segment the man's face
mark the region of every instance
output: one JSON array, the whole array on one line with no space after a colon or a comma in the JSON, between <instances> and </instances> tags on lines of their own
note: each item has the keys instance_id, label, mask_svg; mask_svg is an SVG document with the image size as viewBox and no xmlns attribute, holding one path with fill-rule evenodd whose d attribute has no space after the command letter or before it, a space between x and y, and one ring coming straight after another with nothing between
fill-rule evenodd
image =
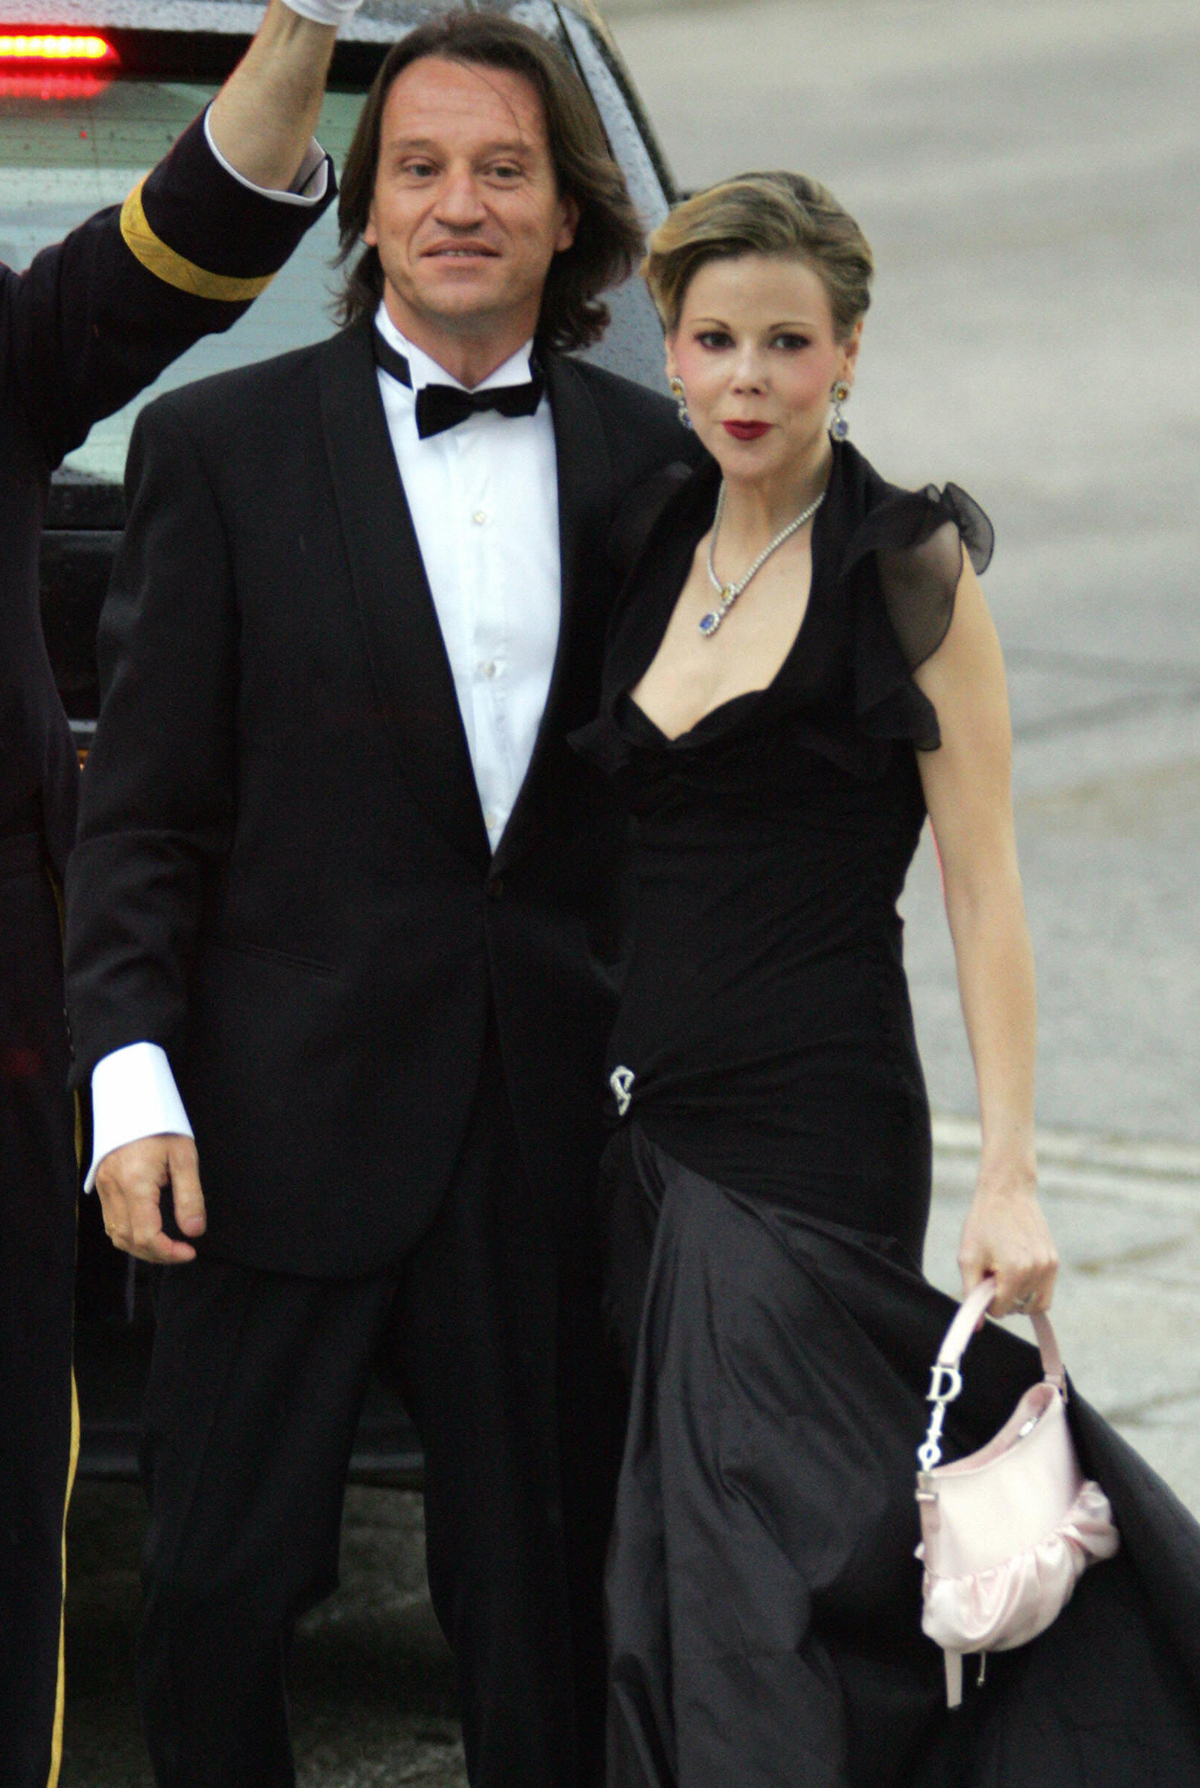
<instances>
[{"instance_id":1,"label":"man's face","mask_svg":"<svg viewBox=\"0 0 1200 1788\"><path fill-rule=\"evenodd\" d=\"M554 254L571 247L578 215L573 201L559 195L540 98L529 81L514 72L426 57L407 66L392 85L384 108L376 182L364 241L378 250L385 280L385 300L390 317L408 338L438 359L437 347L470 342L506 358L534 334L547 272Z\"/></svg>"}]
</instances>

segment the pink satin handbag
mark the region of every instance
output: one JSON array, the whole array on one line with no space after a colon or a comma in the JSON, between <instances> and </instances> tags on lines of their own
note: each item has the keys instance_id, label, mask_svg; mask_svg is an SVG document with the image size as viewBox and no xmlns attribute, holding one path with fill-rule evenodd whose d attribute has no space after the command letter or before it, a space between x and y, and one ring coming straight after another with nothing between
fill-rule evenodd
<instances>
[{"instance_id":1,"label":"pink satin handbag","mask_svg":"<svg viewBox=\"0 0 1200 1788\"><path fill-rule=\"evenodd\" d=\"M1095 1482L1083 1479L1066 1418L1066 1378L1057 1342L1047 1315L1031 1314L1046 1377L1023 1395L1005 1426L981 1450L948 1465L939 1464L946 1407L962 1392L961 1360L976 1326L995 1295L995 1280L987 1279L962 1304L940 1345L928 1399L933 1406L925 1442L918 1450L917 1494L923 1538L916 1555L924 1562L922 1630L944 1650L948 1706L962 1703L962 1655L981 1653L980 1681L987 1652L1017 1648L1044 1632L1066 1605L1084 1568L1116 1553L1120 1542L1107 1497Z\"/></svg>"}]
</instances>

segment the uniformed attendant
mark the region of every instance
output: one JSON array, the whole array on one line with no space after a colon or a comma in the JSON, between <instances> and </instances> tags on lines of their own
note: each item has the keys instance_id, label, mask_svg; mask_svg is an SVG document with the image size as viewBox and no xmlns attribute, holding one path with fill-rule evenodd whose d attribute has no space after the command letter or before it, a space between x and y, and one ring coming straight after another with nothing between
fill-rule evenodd
<instances>
[{"instance_id":1,"label":"uniformed attendant","mask_svg":"<svg viewBox=\"0 0 1200 1788\"><path fill-rule=\"evenodd\" d=\"M19 274L0 264L0 1788L44 1788L57 1782L62 1734L63 1523L78 1441L70 1363L77 1177L74 1110L68 1098L58 893L74 831L78 769L69 729L52 677L38 616L38 553L51 473L98 419L118 409L203 334L228 328L265 287L334 195L332 166L313 138L337 26L359 0L271 0L258 36L216 100L121 207L99 212Z\"/></svg>"}]
</instances>

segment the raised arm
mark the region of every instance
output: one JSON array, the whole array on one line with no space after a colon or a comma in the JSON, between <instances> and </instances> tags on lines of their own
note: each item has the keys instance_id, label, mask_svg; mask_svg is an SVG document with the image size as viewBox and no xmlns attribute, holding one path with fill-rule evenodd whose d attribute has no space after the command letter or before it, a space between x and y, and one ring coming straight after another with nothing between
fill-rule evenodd
<instances>
[{"instance_id":1,"label":"raised arm","mask_svg":"<svg viewBox=\"0 0 1200 1788\"><path fill-rule=\"evenodd\" d=\"M205 118L197 120L121 205L98 213L59 243L40 252L23 276L7 275L0 312L0 359L26 433L49 471L84 440L91 425L129 400L200 336L229 328L270 281L335 195L332 167L312 138L336 33L334 24L299 16L298 8L335 15L354 10L358 0L272 0L259 33Z\"/></svg>"},{"instance_id":2,"label":"raised arm","mask_svg":"<svg viewBox=\"0 0 1200 1788\"><path fill-rule=\"evenodd\" d=\"M261 26L246 55L213 102L209 122L215 147L242 177L263 188L286 191L293 186L307 156L316 127L337 30L337 12L352 13L355 5L338 9L302 0L293 5L281 0L271 0ZM329 15L326 22L318 22L323 12Z\"/></svg>"},{"instance_id":3,"label":"raised arm","mask_svg":"<svg viewBox=\"0 0 1200 1788\"><path fill-rule=\"evenodd\" d=\"M916 673L916 680L938 711L942 748L920 755L921 776L943 869L947 913L955 951L960 994L977 1080L983 1144L976 1192L962 1232L959 1256L965 1295L989 1272L999 1280L994 1314L1007 1315L1021 1299L1023 1309L1046 1309L1051 1301L1057 1265L1054 1246L1037 1197L1033 1099L1036 1019L1034 973L1017 860L1011 800L1011 732L1001 648L974 571L964 562L951 625L942 645Z\"/></svg>"}]
</instances>

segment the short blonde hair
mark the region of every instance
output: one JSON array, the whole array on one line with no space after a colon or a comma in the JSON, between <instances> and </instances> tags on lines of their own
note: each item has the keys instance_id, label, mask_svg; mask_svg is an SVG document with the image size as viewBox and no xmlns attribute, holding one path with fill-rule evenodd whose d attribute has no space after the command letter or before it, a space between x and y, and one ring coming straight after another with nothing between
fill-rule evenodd
<instances>
[{"instance_id":1,"label":"short blonde hair","mask_svg":"<svg viewBox=\"0 0 1200 1788\"><path fill-rule=\"evenodd\" d=\"M868 308L874 264L871 248L858 224L825 186L806 176L776 171L744 174L701 191L674 208L649 239L649 251L641 269L667 334L677 329L688 286L698 269L709 261L751 254L797 257L819 276L829 299L836 339L845 341Z\"/></svg>"}]
</instances>

